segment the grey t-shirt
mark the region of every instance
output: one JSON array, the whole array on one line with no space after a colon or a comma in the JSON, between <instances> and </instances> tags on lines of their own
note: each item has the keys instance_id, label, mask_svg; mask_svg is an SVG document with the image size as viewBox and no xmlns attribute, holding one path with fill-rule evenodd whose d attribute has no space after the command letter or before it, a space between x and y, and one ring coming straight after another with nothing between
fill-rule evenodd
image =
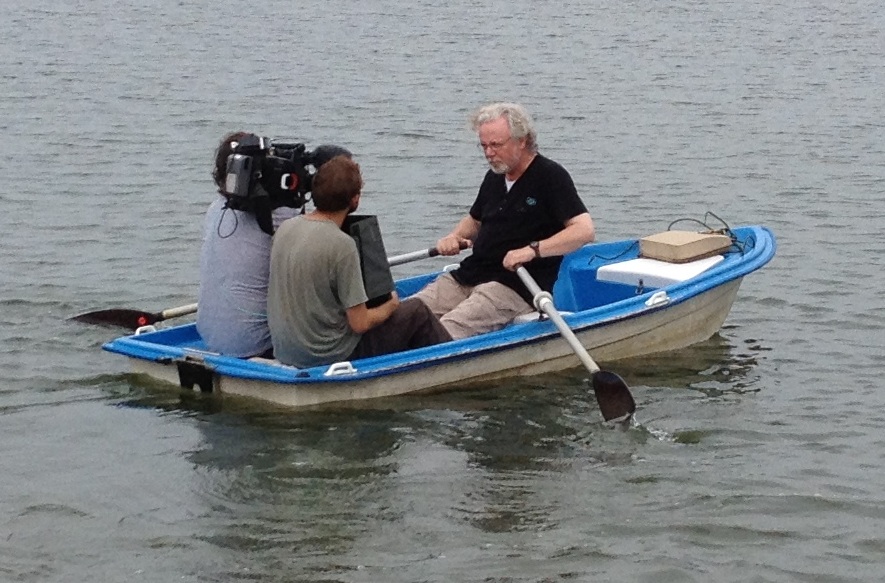
<instances>
[{"instance_id":1,"label":"grey t-shirt","mask_svg":"<svg viewBox=\"0 0 885 583\"><path fill-rule=\"evenodd\" d=\"M276 359L284 363L304 368L344 360L351 354L361 338L347 323L346 310L367 301L360 268L360 257L354 240L331 221L310 219L300 216L284 222L274 236L270 265L270 281L268 295L268 320Z\"/></svg>"},{"instance_id":2,"label":"grey t-shirt","mask_svg":"<svg viewBox=\"0 0 885 583\"><path fill-rule=\"evenodd\" d=\"M224 208L226 200L220 193L209 207L204 222L204 235L200 260L200 282L198 299L197 330L210 350L234 357L249 357L263 353L272 347L267 321L266 307L270 257L272 238L261 230L253 214ZM273 218L276 225L300 211L283 207L274 211Z\"/></svg>"}]
</instances>

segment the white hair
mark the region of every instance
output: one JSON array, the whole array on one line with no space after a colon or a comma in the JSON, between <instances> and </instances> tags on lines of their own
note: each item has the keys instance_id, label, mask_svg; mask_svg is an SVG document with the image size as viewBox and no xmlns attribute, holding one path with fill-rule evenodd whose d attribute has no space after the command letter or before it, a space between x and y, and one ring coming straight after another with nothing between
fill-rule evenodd
<instances>
[{"instance_id":1,"label":"white hair","mask_svg":"<svg viewBox=\"0 0 885 583\"><path fill-rule=\"evenodd\" d=\"M515 103L497 102L483 106L473 113L469 121L474 131L478 131L480 126L503 117L507 120L512 138L519 139L525 137L527 147L533 151L537 151L537 135L532 118L524 107Z\"/></svg>"}]
</instances>

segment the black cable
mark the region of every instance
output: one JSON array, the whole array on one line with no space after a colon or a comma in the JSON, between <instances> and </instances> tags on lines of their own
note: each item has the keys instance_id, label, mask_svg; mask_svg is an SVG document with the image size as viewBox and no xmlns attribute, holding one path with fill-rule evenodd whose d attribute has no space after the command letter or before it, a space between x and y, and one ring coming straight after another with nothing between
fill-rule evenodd
<instances>
[{"instance_id":1,"label":"black cable","mask_svg":"<svg viewBox=\"0 0 885 583\"><path fill-rule=\"evenodd\" d=\"M217 235L222 239L226 239L234 234L238 226L239 220L236 211L225 205L222 212L217 225L216 230ZM223 235L220 230L224 219L224 215L229 209L232 212L234 217L234 225L232 230L228 235Z\"/></svg>"}]
</instances>

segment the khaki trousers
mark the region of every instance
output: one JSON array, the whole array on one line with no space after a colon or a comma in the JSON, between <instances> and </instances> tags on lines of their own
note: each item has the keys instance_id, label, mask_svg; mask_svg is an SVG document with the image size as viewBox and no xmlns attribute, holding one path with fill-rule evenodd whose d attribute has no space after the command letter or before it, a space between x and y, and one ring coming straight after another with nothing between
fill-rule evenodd
<instances>
[{"instance_id":1,"label":"khaki trousers","mask_svg":"<svg viewBox=\"0 0 885 583\"><path fill-rule=\"evenodd\" d=\"M457 282L451 274L446 272L406 301L416 298L424 302L454 339L464 338L502 328L518 316L533 312L534 308L525 301L518 293L506 286L497 282L490 282L472 286L465 286Z\"/></svg>"}]
</instances>

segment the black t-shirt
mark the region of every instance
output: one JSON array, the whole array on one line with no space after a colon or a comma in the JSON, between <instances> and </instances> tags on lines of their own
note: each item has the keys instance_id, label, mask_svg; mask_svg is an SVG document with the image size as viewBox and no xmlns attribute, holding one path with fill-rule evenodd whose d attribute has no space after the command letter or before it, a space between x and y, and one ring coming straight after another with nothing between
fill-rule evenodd
<instances>
[{"instance_id":1,"label":"black t-shirt","mask_svg":"<svg viewBox=\"0 0 885 583\"><path fill-rule=\"evenodd\" d=\"M476 285L496 280L516 291L531 304L532 297L516 274L504 268L501 262L508 251L528 245L532 241L545 239L562 230L567 221L587 211L577 192L569 173L558 163L538 154L520 178L506 191L505 176L488 171L481 185L476 199L469 212L472 218L480 222L480 229L474 242L472 255L464 259L452 274L462 285ZM536 259L526 264L526 268L544 290L551 291L557 277L562 256Z\"/></svg>"}]
</instances>

